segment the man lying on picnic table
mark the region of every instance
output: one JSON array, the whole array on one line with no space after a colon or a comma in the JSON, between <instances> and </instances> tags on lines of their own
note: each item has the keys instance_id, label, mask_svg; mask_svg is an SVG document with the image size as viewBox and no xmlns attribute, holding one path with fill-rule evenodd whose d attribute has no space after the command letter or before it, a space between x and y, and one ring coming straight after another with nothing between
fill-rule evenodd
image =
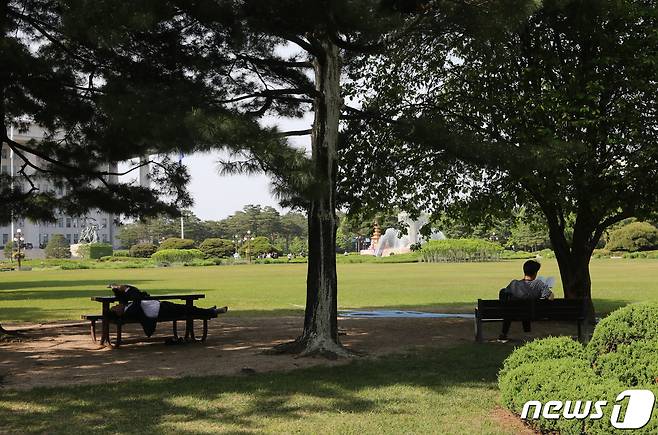
<instances>
[{"instance_id":1,"label":"man lying on picnic table","mask_svg":"<svg viewBox=\"0 0 658 435\"><path fill-rule=\"evenodd\" d=\"M536 278L541 267L540 263L534 260L529 260L524 263L523 268L524 277L520 280L513 280L504 288L499 291L499 300L522 300L543 299L554 300L554 295L548 283ZM511 320L503 320L502 332L498 339L502 341L506 341L511 324ZM525 333L531 332L531 326L530 321L522 321L523 329Z\"/></svg>"},{"instance_id":2,"label":"man lying on picnic table","mask_svg":"<svg viewBox=\"0 0 658 435\"><path fill-rule=\"evenodd\" d=\"M158 319L168 319L180 317L184 317L187 312L187 306L183 304L177 304L166 301L150 300L142 300L151 296L147 293L131 285L121 284L110 284L107 288L111 288L119 303L110 309L116 316L120 317L124 316L137 319L140 322L147 337L151 336L155 330ZM228 307L218 308L214 306L206 309L197 307L191 307L193 315L206 316L213 316L228 312Z\"/></svg>"}]
</instances>

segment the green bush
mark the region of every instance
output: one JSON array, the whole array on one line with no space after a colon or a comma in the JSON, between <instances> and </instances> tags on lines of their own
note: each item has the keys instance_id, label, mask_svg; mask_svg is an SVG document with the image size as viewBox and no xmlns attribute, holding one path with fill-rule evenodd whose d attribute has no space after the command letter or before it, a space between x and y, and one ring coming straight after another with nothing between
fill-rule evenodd
<instances>
[{"instance_id":1,"label":"green bush","mask_svg":"<svg viewBox=\"0 0 658 435\"><path fill-rule=\"evenodd\" d=\"M436 240L430 241L423 245L420 251L420 258L425 262L458 261L486 261L499 259L504 247L496 243L480 239L448 239L446 240Z\"/></svg>"},{"instance_id":2,"label":"green bush","mask_svg":"<svg viewBox=\"0 0 658 435\"><path fill-rule=\"evenodd\" d=\"M121 249L119 250L114 250L112 254L113 256L118 257L130 257L130 252L129 250Z\"/></svg>"},{"instance_id":3,"label":"green bush","mask_svg":"<svg viewBox=\"0 0 658 435\"><path fill-rule=\"evenodd\" d=\"M90 244L83 244L79 245L78 250L78 254L84 259L98 259L105 256L113 256L113 249L111 245L106 243L92 243Z\"/></svg>"},{"instance_id":4,"label":"green bush","mask_svg":"<svg viewBox=\"0 0 658 435\"><path fill-rule=\"evenodd\" d=\"M199 249L206 255L206 258L222 258L231 256L235 251L235 245L233 241L225 239L217 238L207 238L199 245Z\"/></svg>"},{"instance_id":5,"label":"green bush","mask_svg":"<svg viewBox=\"0 0 658 435\"><path fill-rule=\"evenodd\" d=\"M640 340L627 344L622 344L618 346L616 351L599 355L594 364L594 369L597 374L605 378L610 378L615 379L628 387L658 383L658 340Z\"/></svg>"},{"instance_id":6,"label":"green bush","mask_svg":"<svg viewBox=\"0 0 658 435\"><path fill-rule=\"evenodd\" d=\"M536 255L539 257L546 259L550 259L555 258L555 254L553 250L549 249L544 249L542 250L537 252Z\"/></svg>"},{"instance_id":7,"label":"green bush","mask_svg":"<svg viewBox=\"0 0 658 435\"><path fill-rule=\"evenodd\" d=\"M159 251L163 250L176 249L195 249L195 244L194 240L189 239L173 238L169 238L160 243L157 249Z\"/></svg>"},{"instance_id":8,"label":"green bush","mask_svg":"<svg viewBox=\"0 0 658 435\"><path fill-rule=\"evenodd\" d=\"M533 341L517 349L506 359L500 372L499 377L503 376L512 369L525 364L533 364L542 361L565 358L580 359L585 360L585 352L583 346L578 342L568 337L551 337Z\"/></svg>"},{"instance_id":9,"label":"green bush","mask_svg":"<svg viewBox=\"0 0 658 435\"><path fill-rule=\"evenodd\" d=\"M250 240L243 243L240 247L239 252L242 257L248 257L247 250L249 250L249 254L252 258L261 255L271 253L275 253L281 254L276 248L275 246L271 244L267 238L268 237L260 236L253 239L255 240Z\"/></svg>"},{"instance_id":10,"label":"green bush","mask_svg":"<svg viewBox=\"0 0 658 435\"><path fill-rule=\"evenodd\" d=\"M620 345L628 345L637 340L651 340L658 339L658 303L642 303L629 305L615 311L599 322L595 329L592 337L586 348L587 355L594 363L599 355L611 352L615 352Z\"/></svg>"},{"instance_id":11,"label":"green bush","mask_svg":"<svg viewBox=\"0 0 658 435\"><path fill-rule=\"evenodd\" d=\"M13 250L13 245L12 241L9 241L5 244L4 249L4 256L7 260L8 259L12 258Z\"/></svg>"},{"instance_id":12,"label":"green bush","mask_svg":"<svg viewBox=\"0 0 658 435\"><path fill-rule=\"evenodd\" d=\"M524 251L504 250L500 252L499 258L504 259L531 259L536 258L536 254Z\"/></svg>"},{"instance_id":13,"label":"green bush","mask_svg":"<svg viewBox=\"0 0 658 435\"><path fill-rule=\"evenodd\" d=\"M189 262L196 259L203 260L205 256L203 252L197 249L168 249L164 250L159 250L150 257L158 263L182 263Z\"/></svg>"},{"instance_id":14,"label":"green bush","mask_svg":"<svg viewBox=\"0 0 658 435\"><path fill-rule=\"evenodd\" d=\"M633 222L618 229L612 232L606 245L605 249L612 251L627 251L631 252L649 250L658 248L658 228L647 222Z\"/></svg>"},{"instance_id":15,"label":"green bush","mask_svg":"<svg viewBox=\"0 0 658 435\"><path fill-rule=\"evenodd\" d=\"M70 248L69 244L66 240L63 235L59 234L54 234L49 240L46 246L45 251L46 258L70 258L71 256Z\"/></svg>"},{"instance_id":16,"label":"green bush","mask_svg":"<svg viewBox=\"0 0 658 435\"><path fill-rule=\"evenodd\" d=\"M530 343L515 350L505 362L499 376L499 385L503 405L519 415L526 401L535 400L544 404L551 400L571 401L604 400L608 401L604 417L598 420L559 419L555 420L540 419L527 421L543 432L558 432L562 434L594 434L599 435L625 432L612 428L610 421L612 407L618 394L629 388L649 389L658 394L658 312L658 303L644 303L625 307L616 311L599 323L595 329L592 339L585 348L568 338L551 338ZM658 419L653 418L646 426L632 432L640 434L658 434Z\"/></svg>"},{"instance_id":17,"label":"green bush","mask_svg":"<svg viewBox=\"0 0 658 435\"><path fill-rule=\"evenodd\" d=\"M150 258L158 249L154 244L150 243L139 243L131 246L129 255L132 257L141 258Z\"/></svg>"}]
</instances>

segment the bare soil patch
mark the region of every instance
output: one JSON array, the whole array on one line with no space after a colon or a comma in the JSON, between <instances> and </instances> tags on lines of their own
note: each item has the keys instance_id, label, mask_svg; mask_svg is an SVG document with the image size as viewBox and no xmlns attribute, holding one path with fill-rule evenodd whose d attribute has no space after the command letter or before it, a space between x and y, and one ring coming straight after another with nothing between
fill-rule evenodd
<instances>
[{"instance_id":1,"label":"bare soil patch","mask_svg":"<svg viewBox=\"0 0 658 435\"><path fill-rule=\"evenodd\" d=\"M297 358L287 355L264 355L263 351L275 345L295 338L301 330L303 322L302 317L232 317L228 315L211 322L208 339L205 343L190 343L179 345L164 345L164 339L171 335L170 323L159 325L154 337L145 341L139 325L128 325L124 332L125 344L119 349L103 347L91 341L88 326L48 324L24 333L27 339L20 342L0 343L0 388L27 389L36 387L102 383L124 380L127 374L131 377L170 377L247 374L256 372L281 371L310 366L346 364L349 360L328 361L321 358ZM473 321L467 319L378 318L374 319L339 319L342 344L369 357L403 352L421 348L438 348L473 341ZM533 334L524 339L556 334L573 333L576 326L540 323L533 325ZM484 336L494 340L498 333L500 324L487 325ZM520 325L513 324L512 333L521 336ZM511 341L500 346L517 346L521 341Z\"/></svg>"}]
</instances>

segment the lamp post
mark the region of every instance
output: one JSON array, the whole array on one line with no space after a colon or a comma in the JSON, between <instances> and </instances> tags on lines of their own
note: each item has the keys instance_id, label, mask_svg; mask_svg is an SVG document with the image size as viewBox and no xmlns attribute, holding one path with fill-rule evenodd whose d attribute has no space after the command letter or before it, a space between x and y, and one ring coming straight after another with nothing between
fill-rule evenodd
<instances>
[{"instance_id":1,"label":"lamp post","mask_svg":"<svg viewBox=\"0 0 658 435\"><path fill-rule=\"evenodd\" d=\"M24 238L22 232L21 228L17 229L15 234L13 238L14 244L15 250L16 248L16 253L14 254L17 260L18 264L18 269L20 270L21 269L22 251L23 243L25 239Z\"/></svg>"}]
</instances>

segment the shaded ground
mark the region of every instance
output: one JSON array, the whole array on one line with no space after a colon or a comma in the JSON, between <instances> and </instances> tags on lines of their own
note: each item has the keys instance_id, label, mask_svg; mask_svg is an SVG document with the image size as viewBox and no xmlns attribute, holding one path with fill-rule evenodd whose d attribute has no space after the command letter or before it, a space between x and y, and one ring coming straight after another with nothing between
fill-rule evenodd
<instances>
[{"instance_id":1,"label":"shaded ground","mask_svg":"<svg viewBox=\"0 0 658 435\"><path fill-rule=\"evenodd\" d=\"M138 325L129 325L125 334L126 344L120 349L103 348L91 341L87 327L49 325L28 332L29 339L23 342L0 344L0 377L2 387L13 389L27 389L43 386L62 386L103 383L142 377L172 377L241 374L246 366L256 372L285 371L302 367L346 364L346 360L330 361L322 359L264 355L263 350L293 338L300 332L303 319L296 317L233 317L227 316L212 322L207 342L170 346L163 343L170 331L168 324L159 325L156 335L149 341L141 341L143 336ZM341 340L347 346L369 356L377 356L423 348L440 348L473 342L473 321L461 319L340 319L339 324L342 333ZM575 334L575 325L556 324L544 322L533 325L533 333L528 338L553 334ZM492 339L498 334L499 324L485 325L485 337ZM523 337L520 325L513 324L511 336ZM513 341L505 344L494 344L510 350L521 342Z\"/></svg>"}]
</instances>

